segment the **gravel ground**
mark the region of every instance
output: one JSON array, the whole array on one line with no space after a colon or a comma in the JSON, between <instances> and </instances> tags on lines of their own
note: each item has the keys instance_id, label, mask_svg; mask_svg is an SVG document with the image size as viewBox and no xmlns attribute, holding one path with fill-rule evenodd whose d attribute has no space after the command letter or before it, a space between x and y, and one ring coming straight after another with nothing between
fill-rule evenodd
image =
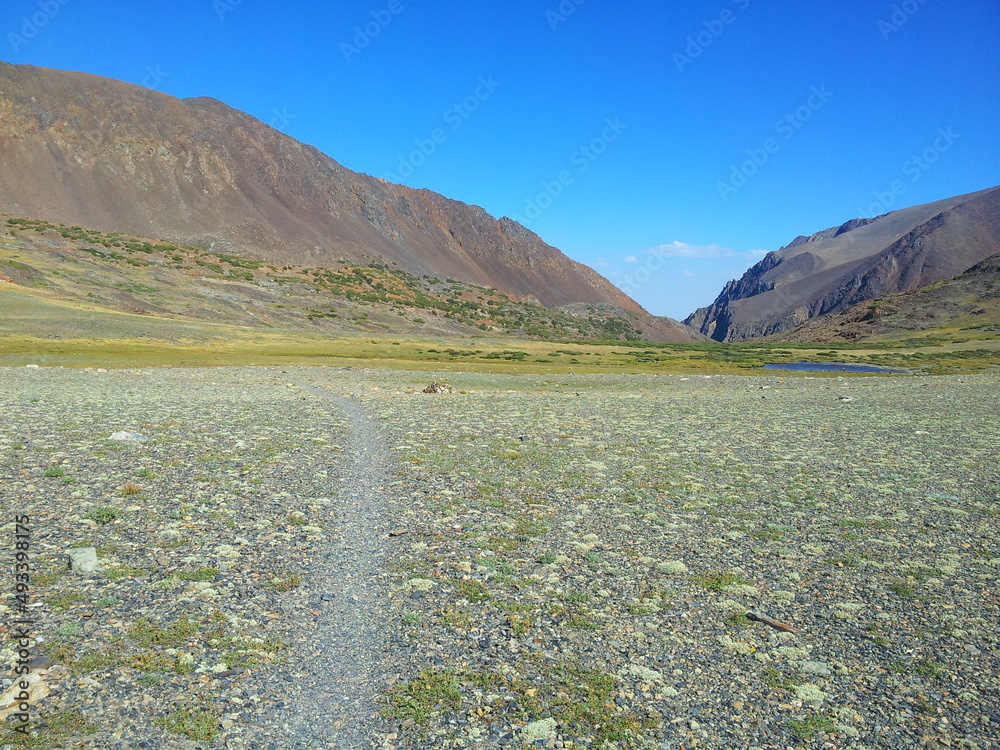
<instances>
[{"instance_id":1,"label":"gravel ground","mask_svg":"<svg viewBox=\"0 0 1000 750\"><path fill-rule=\"evenodd\" d=\"M35 672L52 692L33 709L40 747L119 748L447 748L597 747L640 748L992 748L1000 731L998 592L999 377L871 378L448 375L454 396L416 393L441 374L320 368L125 371L0 369L0 494L6 516L31 515ZM95 546L102 568L92 573L65 573L68 549ZM745 618L752 611L803 632L783 632ZM2 654L8 686L17 656L8 640ZM143 441L111 441L118 431L139 433ZM7 596L2 621L13 622L14 602ZM3 528L12 551L15 525Z\"/></svg>"}]
</instances>

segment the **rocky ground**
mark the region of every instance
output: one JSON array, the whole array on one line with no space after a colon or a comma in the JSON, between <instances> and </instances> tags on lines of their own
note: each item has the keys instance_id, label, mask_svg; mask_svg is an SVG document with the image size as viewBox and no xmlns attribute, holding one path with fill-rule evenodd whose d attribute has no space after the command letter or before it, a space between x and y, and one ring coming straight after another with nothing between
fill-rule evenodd
<instances>
[{"instance_id":1,"label":"rocky ground","mask_svg":"<svg viewBox=\"0 0 1000 750\"><path fill-rule=\"evenodd\" d=\"M995 747L1000 725L998 596L999 376L862 378L450 375L322 368L116 371L0 368L0 485L6 554L13 563L15 514L30 515L36 747L50 748L447 748ZM68 551L95 547L100 567L90 573L65 571ZM14 643L4 642L5 683L13 679ZM458 394L420 392L435 379L456 386ZM9 638L15 611L12 593L0 613ZM751 612L802 632L784 632L746 617Z\"/></svg>"}]
</instances>

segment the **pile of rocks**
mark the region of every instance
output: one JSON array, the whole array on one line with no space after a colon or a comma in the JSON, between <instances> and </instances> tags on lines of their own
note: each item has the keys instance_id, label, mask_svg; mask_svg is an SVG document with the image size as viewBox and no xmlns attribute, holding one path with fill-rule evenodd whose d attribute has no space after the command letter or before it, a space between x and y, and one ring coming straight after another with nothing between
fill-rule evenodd
<instances>
[{"instance_id":1,"label":"pile of rocks","mask_svg":"<svg viewBox=\"0 0 1000 750\"><path fill-rule=\"evenodd\" d=\"M428 394L455 394L459 391L452 386L435 381L431 383L428 387L423 390L423 393Z\"/></svg>"}]
</instances>

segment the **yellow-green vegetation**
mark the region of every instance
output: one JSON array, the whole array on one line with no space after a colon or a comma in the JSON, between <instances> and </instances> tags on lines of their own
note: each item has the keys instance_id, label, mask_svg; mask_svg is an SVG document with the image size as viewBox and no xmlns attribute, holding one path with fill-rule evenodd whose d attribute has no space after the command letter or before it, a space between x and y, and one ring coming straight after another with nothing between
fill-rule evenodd
<instances>
[{"instance_id":1,"label":"yellow-green vegetation","mask_svg":"<svg viewBox=\"0 0 1000 750\"><path fill-rule=\"evenodd\" d=\"M300 575L286 571L282 575L275 577L268 583L268 587L279 593L284 593L295 589L302 585L304 578Z\"/></svg>"},{"instance_id":2,"label":"yellow-green vegetation","mask_svg":"<svg viewBox=\"0 0 1000 750\"><path fill-rule=\"evenodd\" d=\"M494 672L461 672L446 670L426 670L412 680L395 686L386 693L387 713L390 717L423 725L438 712L457 712L463 707L463 697L459 686L470 685L495 695L495 706L526 722L550 715L561 724L571 724L586 728L592 732L596 749L616 747L615 743L640 738L649 724L632 713L620 710L612 700L618 683L615 677L602 671L564 662L538 666L538 680L534 682Z\"/></svg>"},{"instance_id":3,"label":"yellow-green vegetation","mask_svg":"<svg viewBox=\"0 0 1000 750\"><path fill-rule=\"evenodd\" d=\"M110 566L105 570L105 574L108 579L113 580L124 578L135 578L143 576L149 572L144 569L135 567L128 565Z\"/></svg>"},{"instance_id":4,"label":"yellow-green vegetation","mask_svg":"<svg viewBox=\"0 0 1000 750\"><path fill-rule=\"evenodd\" d=\"M166 625L157 625L145 619L138 620L128 629L129 637L138 643L145 646L155 645L172 647L181 646L199 631L199 623L189 618L185 618Z\"/></svg>"},{"instance_id":5,"label":"yellow-green vegetation","mask_svg":"<svg viewBox=\"0 0 1000 750\"><path fill-rule=\"evenodd\" d=\"M994 326L982 322L863 343L805 344L770 341L736 344L709 342L658 344L642 341L623 318L606 315L575 316L511 299L496 291L452 280L413 276L387 265L360 266L345 259L335 268L283 267L204 249L23 219L6 220L16 239L0 244L0 275L17 275L17 284L0 281L0 366L30 364L110 367L321 364L523 373L671 372L686 373L739 373L769 365L801 361L875 365L936 374L974 372L1000 366L1000 342ZM247 314L212 307L215 297L204 293L205 284L227 284L236 296L273 295ZM184 313L193 309L204 311L201 319Z\"/></svg>"},{"instance_id":6,"label":"yellow-green vegetation","mask_svg":"<svg viewBox=\"0 0 1000 750\"><path fill-rule=\"evenodd\" d=\"M393 264L371 263L363 266L344 257L323 268L282 266L193 246L184 246L115 233L110 234L31 219L9 218L5 226L18 243L0 246L0 273L19 278L21 287L142 316L195 307L194 299L212 305L192 281L205 279L267 292L270 300L246 320L249 325L281 320L306 325L328 322L364 330L392 330L391 321L405 320L412 330L428 325L427 316L461 333L479 331L532 337L582 339L637 339L641 336L629 321L613 313L594 311L576 316L531 302L515 300L495 289L425 275L418 278ZM171 283L164 283L163 273L171 274ZM215 317L227 318L225 308Z\"/></svg>"},{"instance_id":7,"label":"yellow-green vegetation","mask_svg":"<svg viewBox=\"0 0 1000 750\"><path fill-rule=\"evenodd\" d=\"M177 574L178 578L183 581L194 582L208 582L216 580L219 574L218 568L212 567L207 567L192 571L183 571Z\"/></svg>"},{"instance_id":8,"label":"yellow-green vegetation","mask_svg":"<svg viewBox=\"0 0 1000 750\"><path fill-rule=\"evenodd\" d=\"M895 343L846 345L831 356L829 345L682 343L673 344L631 343L573 343L586 352L573 358L560 353L559 343L525 340L475 339L465 347L445 346L438 340L355 337L326 337L293 332L269 333L220 325L210 330L206 323L203 338L105 338L53 339L20 335L0 335L0 365L21 366L26 364L121 367L252 365L261 366L289 366L298 364L370 366L410 370L436 368L445 371L516 373L547 373L656 372L720 374L746 373L766 365L806 361L883 366L923 372L929 374L972 373L1000 367L1000 339L983 340L974 350L963 345ZM807 373L811 376L834 377L845 373ZM791 378L797 373L781 372Z\"/></svg>"},{"instance_id":9,"label":"yellow-green vegetation","mask_svg":"<svg viewBox=\"0 0 1000 750\"><path fill-rule=\"evenodd\" d=\"M121 517L121 512L111 506L100 506L90 511L86 516L91 520L99 524L105 524L113 522Z\"/></svg>"},{"instance_id":10,"label":"yellow-green vegetation","mask_svg":"<svg viewBox=\"0 0 1000 750\"><path fill-rule=\"evenodd\" d=\"M836 723L828 716L820 714L816 714L801 720L789 720L785 723L797 738L804 740L808 740L821 733L829 733L835 731L836 727Z\"/></svg>"},{"instance_id":11,"label":"yellow-green vegetation","mask_svg":"<svg viewBox=\"0 0 1000 750\"><path fill-rule=\"evenodd\" d=\"M169 732L185 736L194 741L207 742L212 742L216 736L221 715L218 711L207 709L179 709L159 719L155 722Z\"/></svg>"},{"instance_id":12,"label":"yellow-green vegetation","mask_svg":"<svg viewBox=\"0 0 1000 750\"><path fill-rule=\"evenodd\" d=\"M456 676L454 672L429 670L421 673L414 679L397 685L388 691L387 696L389 707L386 713L393 718L413 721L419 725L425 723L434 711L454 711L461 707L462 697Z\"/></svg>"}]
</instances>

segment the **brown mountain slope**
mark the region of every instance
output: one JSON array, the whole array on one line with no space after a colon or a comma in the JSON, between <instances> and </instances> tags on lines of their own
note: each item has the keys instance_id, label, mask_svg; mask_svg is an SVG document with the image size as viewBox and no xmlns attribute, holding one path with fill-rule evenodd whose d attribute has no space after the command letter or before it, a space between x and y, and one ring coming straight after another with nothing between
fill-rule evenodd
<instances>
[{"instance_id":1,"label":"brown mountain slope","mask_svg":"<svg viewBox=\"0 0 1000 750\"><path fill-rule=\"evenodd\" d=\"M374 262L394 263L410 274L448 277L500 290L521 299L534 299L551 308L576 303L617 306L645 318L646 313L639 305L590 268L573 261L515 221L490 217L483 209L451 200L430 191L411 189L347 170L329 157L214 99L182 99L93 75L0 64L0 212L116 232L152 237L275 262L307 266L335 265L340 257L365 265ZM657 321L658 338L689 340L691 335L676 321Z\"/></svg>"},{"instance_id":2,"label":"brown mountain slope","mask_svg":"<svg viewBox=\"0 0 1000 750\"><path fill-rule=\"evenodd\" d=\"M844 310L856 304L886 295L914 290L955 276L1000 250L1000 187L890 213L872 220L855 220L808 237L797 238L791 245L769 254L738 281L730 282L711 306L697 310L685 322L718 341L736 341L783 333L815 317Z\"/></svg>"},{"instance_id":3,"label":"brown mountain slope","mask_svg":"<svg viewBox=\"0 0 1000 750\"><path fill-rule=\"evenodd\" d=\"M778 341L801 342L823 342L858 341L921 331L936 330L1000 332L1000 255L993 255L953 279L938 282L914 291L889 295L855 305L841 312L815 318L792 330L776 337Z\"/></svg>"}]
</instances>

